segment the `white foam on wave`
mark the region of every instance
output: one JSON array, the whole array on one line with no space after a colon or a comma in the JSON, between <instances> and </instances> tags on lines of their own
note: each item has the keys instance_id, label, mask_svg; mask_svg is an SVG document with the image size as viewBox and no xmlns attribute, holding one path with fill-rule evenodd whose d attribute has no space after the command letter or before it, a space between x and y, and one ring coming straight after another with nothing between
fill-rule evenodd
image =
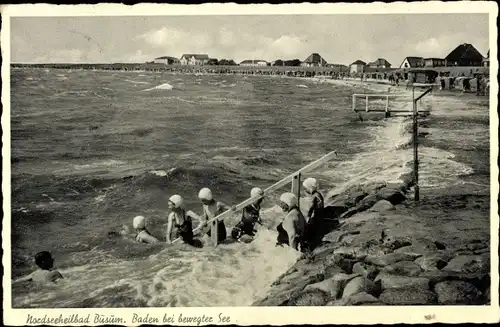
<instances>
[{"instance_id":1,"label":"white foam on wave","mask_svg":"<svg viewBox=\"0 0 500 327\"><path fill-rule=\"evenodd\" d=\"M73 166L74 169L79 170L92 169L105 167L109 167L121 165L125 164L125 162L119 160L115 160L111 159L112 160L107 160L95 162L87 164L78 164Z\"/></svg>"},{"instance_id":2,"label":"white foam on wave","mask_svg":"<svg viewBox=\"0 0 500 327\"><path fill-rule=\"evenodd\" d=\"M302 88L308 88L308 86L300 84L301 85L297 85L297 87Z\"/></svg>"},{"instance_id":3,"label":"white foam on wave","mask_svg":"<svg viewBox=\"0 0 500 327\"><path fill-rule=\"evenodd\" d=\"M133 260L120 260L100 251L93 250L76 255L74 260L81 260L84 253L88 253L87 259L93 260L82 265L60 270L65 278L55 288L34 290L29 294L15 294L13 300L14 306L51 307L77 307L88 301L97 307L137 306L141 305L166 307L173 306L249 306L257 299L264 296L273 281L298 259L300 253L287 247L275 247L276 232L261 227L253 243L246 244L242 243L223 244L214 249L210 246L202 249L194 249L184 245L173 249L167 247L160 252L145 259ZM269 216L272 212L263 213L264 219L276 219Z\"/></svg>"},{"instance_id":4,"label":"white foam on wave","mask_svg":"<svg viewBox=\"0 0 500 327\"><path fill-rule=\"evenodd\" d=\"M124 79L124 81L129 82L135 84L150 84L149 82L141 81L137 81L128 79Z\"/></svg>"},{"instance_id":5,"label":"white foam on wave","mask_svg":"<svg viewBox=\"0 0 500 327\"><path fill-rule=\"evenodd\" d=\"M172 90L173 88L173 86L168 83L164 83L160 85L158 85L158 86L143 90L143 91L160 90Z\"/></svg>"}]
</instances>

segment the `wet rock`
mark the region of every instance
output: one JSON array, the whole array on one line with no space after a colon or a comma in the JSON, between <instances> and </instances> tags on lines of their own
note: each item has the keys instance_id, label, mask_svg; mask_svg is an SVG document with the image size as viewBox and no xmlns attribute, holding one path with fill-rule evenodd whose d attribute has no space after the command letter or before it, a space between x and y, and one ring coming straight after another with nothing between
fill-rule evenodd
<instances>
[{"instance_id":1,"label":"wet rock","mask_svg":"<svg viewBox=\"0 0 500 327\"><path fill-rule=\"evenodd\" d=\"M372 304L379 303L378 299L372 295L365 292L361 292L351 296L346 299L346 305L353 305Z\"/></svg>"},{"instance_id":2,"label":"wet rock","mask_svg":"<svg viewBox=\"0 0 500 327\"><path fill-rule=\"evenodd\" d=\"M345 212L349 209L347 206L336 206L328 205L330 206L326 206L323 211L323 215L325 218L336 219L338 218Z\"/></svg>"},{"instance_id":3,"label":"wet rock","mask_svg":"<svg viewBox=\"0 0 500 327\"><path fill-rule=\"evenodd\" d=\"M466 245L466 248L471 251L477 251L483 249L489 249L488 245L483 243L470 243Z\"/></svg>"},{"instance_id":4,"label":"wet rock","mask_svg":"<svg viewBox=\"0 0 500 327\"><path fill-rule=\"evenodd\" d=\"M388 184L384 181L375 181L373 182L368 183L364 185L363 184L363 189L369 194L375 193L379 190L387 186Z\"/></svg>"},{"instance_id":5,"label":"wet rock","mask_svg":"<svg viewBox=\"0 0 500 327\"><path fill-rule=\"evenodd\" d=\"M470 304L481 304L482 300L482 294L476 287L469 283L462 281L445 281L438 283L435 287L435 291L438 296L438 300L440 304L450 305L457 304L461 304L465 305Z\"/></svg>"},{"instance_id":6,"label":"wet rock","mask_svg":"<svg viewBox=\"0 0 500 327\"><path fill-rule=\"evenodd\" d=\"M337 266L341 268L344 273L351 274L352 272L352 268L353 266L357 261L347 258L342 255L338 254L334 254L334 262Z\"/></svg>"},{"instance_id":7,"label":"wet rock","mask_svg":"<svg viewBox=\"0 0 500 327\"><path fill-rule=\"evenodd\" d=\"M371 211L378 212L385 212L389 211L394 210L394 205L392 205L389 201L385 200L380 200L374 204L369 210Z\"/></svg>"},{"instance_id":8,"label":"wet rock","mask_svg":"<svg viewBox=\"0 0 500 327\"><path fill-rule=\"evenodd\" d=\"M353 265L353 270L352 268L353 273L359 274L362 276L371 280L375 280L374 279L380 270L376 267L363 262L358 262Z\"/></svg>"},{"instance_id":9,"label":"wet rock","mask_svg":"<svg viewBox=\"0 0 500 327\"><path fill-rule=\"evenodd\" d=\"M490 288L491 281L489 273L466 273L456 272L442 271L439 270L435 271L430 271L421 273L420 277L424 277L429 279L429 283L431 288L435 287L435 285L441 282L448 281L463 281L469 283L473 285L481 291L485 292L489 286Z\"/></svg>"},{"instance_id":10,"label":"wet rock","mask_svg":"<svg viewBox=\"0 0 500 327\"><path fill-rule=\"evenodd\" d=\"M326 293L319 290L314 290L308 291L300 294L293 299L289 301L287 305L300 306L323 306L327 303L328 297Z\"/></svg>"},{"instance_id":11,"label":"wet rock","mask_svg":"<svg viewBox=\"0 0 500 327\"><path fill-rule=\"evenodd\" d=\"M281 284L275 287L271 288L270 294L263 299L254 302L253 306L281 306L288 305L290 300L295 298L303 291L305 287L309 284L317 283L321 279L319 275L310 275L308 276L304 276L295 280L293 284Z\"/></svg>"},{"instance_id":12,"label":"wet rock","mask_svg":"<svg viewBox=\"0 0 500 327\"><path fill-rule=\"evenodd\" d=\"M345 212L339 217L342 219L346 219L351 217L360 211L358 208L354 207L355 208L351 208Z\"/></svg>"},{"instance_id":13,"label":"wet rock","mask_svg":"<svg viewBox=\"0 0 500 327\"><path fill-rule=\"evenodd\" d=\"M399 289L387 289L383 291L379 298L382 303L389 305L429 305L437 303L437 298L435 294L427 289L409 288L403 288Z\"/></svg>"},{"instance_id":14,"label":"wet rock","mask_svg":"<svg viewBox=\"0 0 500 327\"><path fill-rule=\"evenodd\" d=\"M386 200L390 202L391 204L396 205L406 200L406 198L404 194L400 190L392 188L385 187L377 192L377 199L380 200Z\"/></svg>"},{"instance_id":15,"label":"wet rock","mask_svg":"<svg viewBox=\"0 0 500 327\"><path fill-rule=\"evenodd\" d=\"M345 205L349 207L352 207L356 205L364 198L369 194L362 190L361 191L357 191L349 194L346 200Z\"/></svg>"},{"instance_id":16,"label":"wet rock","mask_svg":"<svg viewBox=\"0 0 500 327\"><path fill-rule=\"evenodd\" d=\"M399 253L403 253L416 256L421 256L427 253L437 251L436 245L432 244L422 244L418 244L408 245L394 250L394 252Z\"/></svg>"},{"instance_id":17,"label":"wet rock","mask_svg":"<svg viewBox=\"0 0 500 327\"><path fill-rule=\"evenodd\" d=\"M413 261L418 257L421 255L415 255L404 253L390 253L382 256L367 255L364 260L367 264L368 263L378 266L384 266L391 265L397 262L404 261Z\"/></svg>"},{"instance_id":18,"label":"wet rock","mask_svg":"<svg viewBox=\"0 0 500 327\"><path fill-rule=\"evenodd\" d=\"M389 183L385 186L390 189L395 189L400 191L404 193L407 192L407 191L409 188L407 184L403 182L399 183Z\"/></svg>"},{"instance_id":19,"label":"wet rock","mask_svg":"<svg viewBox=\"0 0 500 327\"><path fill-rule=\"evenodd\" d=\"M417 264L421 267L423 271L429 271L440 270L446 266L451 257L449 254L443 253L430 253L432 254L427 254L423 256L416 259L415 262Z\"/></svg>"},{"instance_id":20,"label":"wet rock","mask_svg":"<svg viewBox=\"0 0 500 327\"><path fill-rule=\"evenodd\" d=\"M324 274L325 280L330 278L340 273L344 273L344 272L341 268L334 264L334 265L327 266L324 270Z\"/></svg>"},{"instance_id":21,"label":"wet rock","mask_svg":"<svg viewBox=\"0 0 500 327\"><path fill-rule=\"evenodd\" d=\"M429 289L429 278L417 277L400 276L383 272L380 272L375 279L375 282L378 282L380 279L382 290L388 289L407 288L412 288Z\"/></svg>"},{"instance_id":22,"label":"wet rock","mask_svg":"<svg viewBox=\"0 0 500 327\"><path fill-rule=\"evenodd\" d=\"M489 272L490 268L489 258L487 256L473 255L460 255L450 260L447 265L443 269L444 271L465 272L471 273L476 272Z\"/></svg>"},{"instance_id":23,"label":"wet rock","mask_svg":"<svg viewBox=\"0 0 500 327\"><path fill-rule=\"evenodd\" d=\"M360 201L355 209L358 210L355 212L360 212L366 210L370 208L379 200L376 195L377 194L371 194L367 196Z\"/></svg>"},{"instance_id":24,"label":"wet rock","mask_svg":"<svg viewBox=\"0 0 500 327\"><path fill-rule=\"evenodd\" d=\"M348 282L344 288L342 295L342 298L347 298L353 295L358 293L365 292L372 295L376 295L380 294L381 286L380 282L376 283L362 276L354 278Z\"/></svg>"},{"instance_id":25,"label":"wet rock","mask_svg":"<svg viewBox=\"0 0 500 327\"><path fill-rule=\"evenodd\" d=\"M381 242L385 247L389 248L394 251L398 249L404 247L409 246L413 243L411 243L411 239L409 236L401 235L398 233L394 232L389 229L384 229L381 234L381 239L380 237Z\"/></svg>"},{"instance_id":26,"label":"wet rock","mask_svg":"<svg viewBox=\"0 0 500 327\"><path fill-rule=\"evenodd\" d=\"M367 255L366 251L367 250L360 247L340 247L334 251L334 254L337 255L341 256L341 257L353 260L360 261L364 260Z\"/></svg>"},{"instance_id":27,"label":"wet rock","mask_svg":"<svg viewBox=\"0 0 500 327\"><path fill-rule=\"evenodd\" d=\"M402 180L405 185L407 185L407 187L408 189L414 186L415 186L415 177L413 173L412 172L408 172L410 173L407 173L400 175L399 179Z\"/></svg>"},{"instance_id":28,"label":"wet rock","mask_svg":"<svg viewBox=\"0 0 500 327\"><path fill-rule=\"evenodd\" d=\"M444 250L446 249L446 245L444 243L437 241L435 241L434 244L438 250Z\"/></svg>"},{"instance_id":29,"label":"wet rock","mask_svg":"<svg viewBox=\"0 0 500 327\"><path fill-rule=\"evenodd\" d=\"M420 266L416 263L412 261L401 261L384 267L381 271L389 274L393 274L405 276L414 277L418 276L421 272L422 270Z\"/></svg>"},{"instance_id":30,"label":"wet rock","mask_svg":"<svg viewBox=\"0 0 500 327\"><path fill-rule=\"evenodd\" d=\"M320 291L324 292L328 295L333 299L337 299L342 292L346 284L352 279L360 275L356 274L346 274L340 273L326 280L316 283L308 285L304 288L304 291L320 290Z\"/></svg>"}]
</instances>

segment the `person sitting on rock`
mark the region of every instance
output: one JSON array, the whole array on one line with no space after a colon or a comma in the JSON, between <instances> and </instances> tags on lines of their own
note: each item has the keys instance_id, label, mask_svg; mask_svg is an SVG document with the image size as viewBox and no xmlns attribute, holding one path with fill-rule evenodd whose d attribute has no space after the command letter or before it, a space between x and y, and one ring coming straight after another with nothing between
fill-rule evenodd
<instances>
[{"instance_id":1,"label":"person sitting on rock","mask_svg":"<svg viewBox=\"0 0 500 327\"><path fill-rule=\"evenodd\" d=\"M295 195L288 192L281 195L280 200L280 206L286 215L279 225L277 226L278 236L276 245L281 245L286 244L295 249L295 250L299 250L299 244L301 250L306 250L302 242L304 235L306 222L304 217L298 207L298 201Z\"/></svg>"},{"instance_id":2,"label":"person sitting on rock","mask_svg":"<svg viewBox=\"0 0 500 327\"><path fill-rule=\"evenodd\" d=\"M168 222L166 236L166 240L167 244L171 244L173 234L176 238L181 237L184 243L192 245L194 236L193 234L192 219L200 219L200 217L191 211L186 211L184 207L183 200L181 196L176 194L170 197L168 202L168 206L171 211L168 217Z\"/></svg>"},{"instance_id":3,"label":"person sitting on rock","mask_svg":"<svg viewBox=\"0 0 500 327\"><path fill-rule=\"evenodd\" d=\"M307 213L306 220L306 225L304 241L305 245L311 250L316 244L321 232L323 224L324 198L318 190L318 181L314 178L307 178L303 183L304 190L307 195L312 198L312 202L310 207Z\"/></svg>"},{"instance_id":4,"label":"person sitting on rock","mask_svg":"<svg viewBox=\"0 0 500 327\"><path fill-rule=\"evenodd\" d=\"M23 282L34 282L38 284L43 284L52 283L63 277L59 271L53 269L54 260L50 252L46 251L43 251L36 254L34 258L35 264L40 268L29 275L14 281L13 284L17 284Z\"/></svg>"},{"instance_id":5,"label":"person sitting on rock","mask_svg":"<svg viewBox=\"0 0 500 327\"><path fill-rule=\"evenodd\" d=\"M254 203L249 205L243 209L242 216L240 222L232 229L231 235L233 239L238 240L241 236L245 235L254 236L256 232L255 227L256 223L262 224L260 217L261 202L263 201L264 191L260 188L256 187L251 190L250 194L251 198L258 196L262 196Z\"/></svg>"},{"instance_id":6,"label":"person sitting on rock","mask_svg":"<svg viewBox=\"0 0 500 327\"><path fill-rule=\"evenodd\" d=\"M154 243L158 243L159 241L147 231L146 226L146 222L145 217L141 216L136 216L133 221L133 228L134 228L136 232L135 239L137 242L144 243L152 244Z\"/></svg>"},{"instance_id":7,"label":"person sitting on rock","mask_svg":"<svg viewBox=\"0 0 500 327\"><path fill-rule=\"evenodd\" d=\"M198 197L203 205L203 214L201 218L200 225L197 227L201 230L205 230L208 221L212 219L226 211L230 208L221 202L217 201L213 198L211 190L207 188L204 188L199 191ZM223 220L217 221L217 242L220 243L224 241L227 237L227 233L225 225ZM207 236L211 236L211 230L209 228L206 232Z\"/></svg>"}]
</instances>

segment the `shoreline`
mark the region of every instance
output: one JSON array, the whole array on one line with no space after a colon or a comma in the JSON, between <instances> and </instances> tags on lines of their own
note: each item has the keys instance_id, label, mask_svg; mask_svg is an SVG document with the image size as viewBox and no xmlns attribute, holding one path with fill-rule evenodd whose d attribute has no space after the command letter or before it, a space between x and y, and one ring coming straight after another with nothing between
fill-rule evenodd
<instances>
[{"instance_id":1,"label":"shoreline","mask_svg":"<svg viewBox=\"0 0 500 327\"><path fill-rule=\"evenodd\" d=\"M449 143L433 138L433 131L450 132L464 131L463 121L474 121L477 117L452 116L443 118L432 116L420 119L419 143L425 147L436 147L452 153L461 161L467 158L475 173L461 178L463 185L459 188L451 186L421 189L420 203L413 202L413 171L400 177L401 183L374 183L352 187L331 198L332 190L325 197L325 203L339 222L329 227L321 245L308 255L304 255L272 284L265 297L254 301L253 306L335 306L358 305L433 305L437 304L454 305L484 305L490 303L490 232L489 228L490 188L484 189L484 183L489 180L489 142L456 146L449 150ZM455 95L439 95L430 101L445 106L468 106L463 103L451 103ZM484 131L489 137L489 128Z\"/></svg>"}]
</instances>

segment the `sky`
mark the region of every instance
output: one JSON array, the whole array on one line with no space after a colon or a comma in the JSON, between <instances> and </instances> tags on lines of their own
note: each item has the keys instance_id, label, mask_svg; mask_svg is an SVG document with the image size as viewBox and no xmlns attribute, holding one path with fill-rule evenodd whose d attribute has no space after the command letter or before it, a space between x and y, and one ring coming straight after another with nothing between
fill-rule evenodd
<instances>
[{"instance_id":1,"label":"sky","mask_svg":"<svg viewBox=\"0 0 500 327\"><path fill-rule=\"evenodd\" d=\"M358 59L368 62L381 58L388 60L393 66L399 66L406 56L444 57L461 43L472 43L484 57L489 49L488 14L352 14L348 15L256 15L234 16L215 15L195 16L149 16L135 17L131 16L69 17L11 17L11 63L83 63L146 62L160 56L171 56L180 58L183 53L203 53L218 59L232 59L238 62L249 59L260 59L268 61L279 59L304 59L314 52L318 53L328 62L348 65Z\"/></svg>"}]
</instances>

